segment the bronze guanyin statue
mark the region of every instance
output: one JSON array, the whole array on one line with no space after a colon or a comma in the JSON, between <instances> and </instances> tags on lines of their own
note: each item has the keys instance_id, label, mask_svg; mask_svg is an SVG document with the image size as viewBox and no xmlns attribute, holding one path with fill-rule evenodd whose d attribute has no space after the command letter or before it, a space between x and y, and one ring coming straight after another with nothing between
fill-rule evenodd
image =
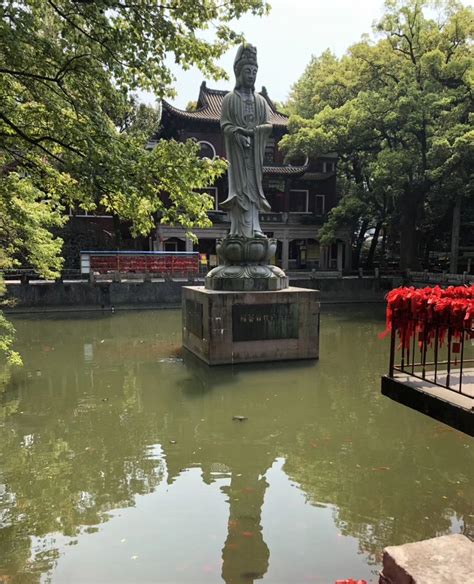
<instances>
[{"instance_id":1,"label":"bronze guanyin statue","mask_svg":"<svg viewBox=\"0 0 474 584\"><path fill-rule=\"evenodd\" d=\"M270 108L264 97L255 92L255 82L258 69L256 48L248 43L239 47L234 64L236 83L234 90L224 97L220 122L225 140L226 155L229 162L228 177L229 194L226 200L221 203L220 207L229 213L231 221L230 234L217 242L217 252L222 264L210 271L206 278L206 289L235 291L242 290L278 290L288 287L288 279L281 269L268 263L276 253L277 241L266 237L262 231L259 220L259 212L272 210L262 189L263 164L266 143L271 133Z\"/></svg>"}]
</instances>

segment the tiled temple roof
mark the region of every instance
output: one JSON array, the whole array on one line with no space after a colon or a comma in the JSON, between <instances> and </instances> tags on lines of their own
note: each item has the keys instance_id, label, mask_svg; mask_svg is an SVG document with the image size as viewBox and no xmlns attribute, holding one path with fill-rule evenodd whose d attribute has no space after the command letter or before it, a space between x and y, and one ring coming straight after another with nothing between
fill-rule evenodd
<instances>
[{"instance_id":1,"label":"tiled temple roof","mask_svg":"<svg viewBox=\"0 0 474 584\"><path fill-rule=\"evenodd\" d=\"M207 87L204 81L201 86L196 111L186 111L175 107L163 99L163 106L169 113L182 119L200 121L219 122L221 113L223 99L228 92L227 90L221 90L211 89ZM288 117L276 110L274 105L269 98L265 89L263 88L261 94L266 99L271 111L271 123L275 126L286 128L288 123Z\"/></svg>"},{"instance_id":2,"label":"tiled temple roof","mask_svg":"<svg viewBox=\"0 0 474 584\"><path fill-rule=\"evenodd\" d=\"M263 171L264 175L275 175L295 176L302 175L308 170L308 165L302 166L281 165L279 166L264 166Z\"/></svg>"}]
</instances>

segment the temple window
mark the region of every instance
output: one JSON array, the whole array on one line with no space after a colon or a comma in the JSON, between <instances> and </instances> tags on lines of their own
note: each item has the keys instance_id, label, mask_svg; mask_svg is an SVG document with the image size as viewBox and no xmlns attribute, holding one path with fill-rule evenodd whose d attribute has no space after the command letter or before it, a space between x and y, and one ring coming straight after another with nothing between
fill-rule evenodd
<instances>
[{"instance_id":1,"label":"temple window","mask_svg":"<svg viewBox=\"0 0 474 584\"><path fill-rule=\"evenodd\" d=\"M294 212L303 213L308 212L309 194L309 190L292 189L289 194L290 198L289 204L290 204L289 212Z\"/></svg>"},{"instance_id":2,"label":"temple window","mask_svg":"<svg viewBox=\"0 0 474 584\"><path fill-rule=\"evenodd\" d=\"M285 202L285 196L284 192L278 191L272 190L274 191L265 191L266 197L271 207L271 211L275 213L279 213L285 210L284 206Z\"/></svg>"},{"instance_id":3,"label":"temple window","mask_svg":"<svg viewBox=\"0 0 474 584\"><path fill-rule=\"evenodd\" d=\"M200 150L199 154L200 158L207 158L213 160L216 156L216 152L214 147L210 142L206 141L198 141L199 147L200 145Z\"/></svg>"},{"instance_id":4,"label":"temple window","mask_svg":"<svg viewBox=\"0 0 474 584\"><path fill-rule=\"evenodd\" d=\"M324 215L325 211L325 195L315 195L315 211L314 211L316 215Z\"/></svg>"},{"instance_id":5,"label":"temple window","mask_svg":"<svg viewBox=\"0 0 474 584\"><path fill-rule=\"evenodd\" d=\"M334 172L335 170L335 164L336 163L327 161L323 163L323 172L328 173Z\"/></svg>"}]
</instances>

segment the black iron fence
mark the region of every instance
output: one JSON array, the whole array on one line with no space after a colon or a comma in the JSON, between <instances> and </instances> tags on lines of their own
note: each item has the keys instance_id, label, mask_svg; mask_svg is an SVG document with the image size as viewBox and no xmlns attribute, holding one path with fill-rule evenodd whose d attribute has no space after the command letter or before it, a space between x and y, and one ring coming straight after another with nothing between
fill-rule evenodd
<instances>
[{"instance_id":1,"label":"black iron fence","mask_svg":"<svg viewBox=\"0 0 474 584\"><path fill-rule=\"evenodd\" d=\"M19 281L23 284L28 284L30 281L45 280L33 267L29 268L20 268L0 270L0 275L6 282ZM63 269L60 274L59 281L68 280L80 280L84 278L80 269Z\"/></svg>"},{"instance_id":2,"label":"black iron fence","mask_svg":"<svg viewBox=\"0 0 474 584\"><path fill-rule=\"evenodd\" d=\"M461 330L453 327L450 323L436 324L430 323L414 318L405 318L401 323L395 315L392 320L389 374L391 378L397 373L402 373L461 394L474 400L474 329L465 328Z\"/></svg>"}]
</instances>

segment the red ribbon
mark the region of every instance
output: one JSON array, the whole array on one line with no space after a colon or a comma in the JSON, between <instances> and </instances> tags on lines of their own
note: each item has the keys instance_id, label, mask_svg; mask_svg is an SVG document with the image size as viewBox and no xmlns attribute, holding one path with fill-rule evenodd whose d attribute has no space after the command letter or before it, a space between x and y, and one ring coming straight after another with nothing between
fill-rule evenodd
<instances>
[{"instance_id":1,"label":"red ribbon","mask_svg":"<svg viewBox=\"0 0 474 584\"><path fill-rule=\"evenodd\" d=\"M464 333L468 336L472 336L474 327L474 285L469 286L453 286L443 289L438 286L415 289L411 287L402 287L394 289L387 294L386 325L385 331L378 336L383 339L392 329L392 323L400 340L400 347L409 348L412 336L416 334L420 348L424 341L431 346L437 331L439 347L443 345L449 328L451 328L452 336L459 341Z\"/></svg>"}]
</instances>

